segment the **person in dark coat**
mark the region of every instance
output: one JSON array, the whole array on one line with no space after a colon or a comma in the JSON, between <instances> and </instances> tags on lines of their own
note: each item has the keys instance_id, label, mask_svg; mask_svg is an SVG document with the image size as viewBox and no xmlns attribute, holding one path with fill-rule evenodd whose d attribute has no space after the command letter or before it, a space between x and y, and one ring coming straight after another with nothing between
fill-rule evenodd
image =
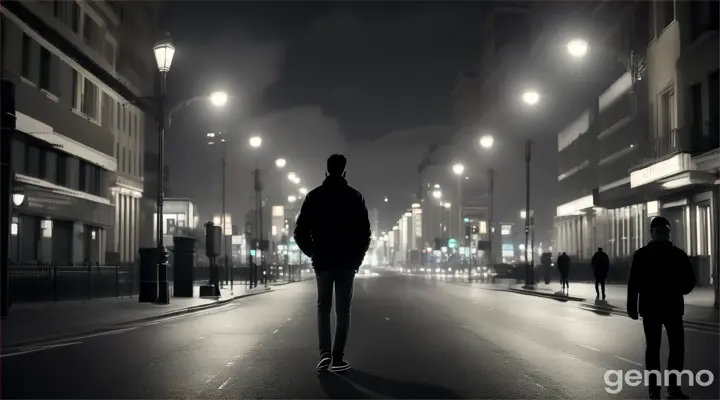
<instances>
[{"instance_id":1,"label":"person in dark coat","mask_svg":"<svg viewBox=\"0 0 720 400\"><path fill-rule=\"evenodd\" d=\"M294 233L295 241L302 252L312 259L312 263L316 276L318 295L317 307L320 360L317 366L318 371L330 369L335 372L347 371L351 366L343 357L350 326L350 310L353 293L354 277L361 266L371 241L371 231L367 208L363 196L356 190L347 184L345 168L347 160L343 155L335 154L328 158L326 178L322 184L307 194L296 222ZM336 311L336 328L334 346L332 346L330 314L333 300L333 289L335 293Z\"/></svg>"},{"instance_id":2,"label":"person in dark coat","mask_svg":"<svg viewBox=\"0 0 720 400\"><path fill-rule=\"evenodd\" d=\"M561 276L561 285L563 290L569 290L569 283L568 281L570 265L570 259L566 252L563 252L558 258L557 263L559 272Z\"/></svg>"},{"instance_id":3,"label":"person in dark coat","mask_svg":"<svg viewBox=\"0 0 720 400\"><path fill-rule=\"evenodd\" d=\"M609 258L602 248L598 248L598 250L591 259L591 265L595 281L596 298L600 299L600 291L598 286L600 286L602 291L602 300L606 300L605 284L609 270Z\"/></svg>"},{"instance_id":4,"label":"person in dark coat","mask_svg":"<svg viewBox=\"0 0 720 400\"><path fill-rule=\"evenodd\" d=\"M669 221L662 217L655 217L651 223L651 242L634 253L628 285L627 304L628 315L636 321L642 315L646 344L645 362L647 371L658 371L651 374L649 384L650 398L661 399L661 388L657 381L658 376L664 376L661 370L660 353L663 325L667 333L669 346L668 370L679 372L683 370L684 358L684 328L683 324L684 306L684 297L694 289L696 281L692 266L688 256L684 251L674 246L670 239L671 227ZM685 399L690 398L683 393L677 375L671 374L668 384L667 399Z\"/></svg>"}]
</instances>

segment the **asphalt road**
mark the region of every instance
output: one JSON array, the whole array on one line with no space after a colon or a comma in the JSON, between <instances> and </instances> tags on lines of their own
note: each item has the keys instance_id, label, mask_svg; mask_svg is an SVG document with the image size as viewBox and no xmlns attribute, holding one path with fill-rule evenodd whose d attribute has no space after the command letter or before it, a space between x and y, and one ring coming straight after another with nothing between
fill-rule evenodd
<instances>
[{"instance_id":1,"label":"asphalt road","mask_svg":"<svg viewBox=\"0 0 720 400\"><path fill-rule=\"evenodd\" d=\"M603 376L608 370L642 369L644 346L641 323L619 316L602 316L580 309L577 304L493 290L488 290L405 276L360 277L356 282L352 330L346 357L355 368L340 376L314 371L317 360L314 281L279 287L275 292L239 300L230 305L207 312L129 327L111 334L67 340L55 347L6 349L2 356L2 398L172 398L176 399L315 398L529 398L548 399L645 398L644 387L625 387L616 395L607 394ZM705 368L718 376L718 334L687 330L686 368L697 371ZM717 384L684 388L694 398L720 398Z\"/></svg>"}]
</instances>

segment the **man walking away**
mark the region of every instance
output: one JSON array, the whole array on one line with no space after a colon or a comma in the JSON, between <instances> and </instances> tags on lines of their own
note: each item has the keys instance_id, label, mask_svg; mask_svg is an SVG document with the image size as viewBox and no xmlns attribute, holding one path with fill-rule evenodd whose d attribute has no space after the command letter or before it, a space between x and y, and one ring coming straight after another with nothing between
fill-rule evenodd
<instances>
[{"instance_id":1,"label":"man walking away","mask_svg":"<svg viewBox=\"0 0 720 400\"><path fill-rule=\"evenodd\" d=\"M669 377L667 399L689 399L682 391L678 376L683 369L684 359L684 329L683 325L684 297L692 291L696 283L693 269L688 256L684 251L674 246L670 240L670 222L662 217L655 217L651 223L651 242L634 253L628 285L627 305L628 315L636 321L642 315L646 344L645 362L647 370L659 372L650 374L649 390L651 399L661 399L661 388L657 381L658 375L665 376L661 372L660 353L663 325L667 333L669 346L668 370L678 372Z\"/></svg>"},{"instance_id":2,"label":"man walking away","mask_svg":"<svg viewBox=\"0 0 720 400\"><path fill-rule=\"evenodd\" d=\"M602 291L602 301L606 300L605 284L609 270L609 258L607 254L608 253L604 253L602 248L598 248L598 250L592 258L591 263L595 280L596 299L600 299L600 292L598 287L600 284Z\"/></svg>"},{"instance_id":3,"label":"man walking away","mask_svg":"<svg viewBox=\"0 0 720 400\"><path fill-rule=\"evenodd\" d=\"M558 264L558 269L560 273L561 277L561 285L563 291L569 290L569 285L568 281L570 262L569 256L564 251L558 258L557 262Z\"/></svg>"},{"instance_id":4,"label":"man walking away","mask_svg":"<svg viewBox=\"0 0 720 400\"><path fill-rule=\"evenodd\" d=\"M344 351L350 325L350 310L353 293L354 277L362 263L371 241L371 233L368 213L363 196L347 184L345 168L347 161L343 155L335 154L328 158L326 178L322 184L307 194L296 223L294 234L295 240L302 252L311 258L316 276L318 295L317 310L320 358L317 369L338 372L348 370L350 365L344 358ZM332 305L333 287L335 292L336 314L336 328L334 346L332 346L330 316Z\"/></svg>"}]
</instances>

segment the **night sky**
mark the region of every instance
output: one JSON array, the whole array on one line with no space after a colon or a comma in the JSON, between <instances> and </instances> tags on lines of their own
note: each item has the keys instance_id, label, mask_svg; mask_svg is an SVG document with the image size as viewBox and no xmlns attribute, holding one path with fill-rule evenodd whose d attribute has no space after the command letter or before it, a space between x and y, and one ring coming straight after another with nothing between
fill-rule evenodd
<instances>
[{"instance_id":1,"label":"night sky","mask_svg":"<svg viewBox=\"0 0 720 400\"><path fill-rule=\"evenodd\" d=\"M169 130L166 152L171 171L170 182L171 196L193 198L203 219L220 210L220 161L204 142L206 132L223 131L228 135L228 211L241 220L252 203L250 171L256 162L260 164L270 198L279 199L280 184L288 186L285 172L296 171L309 189L319 184L324 176L324 161L329 154L340 151L349 157L348 181L364 193L368 206L381 208L384 195L394 200L384 211L395 219L413 202L417 187L417 167L427 146L452 133L452 92L455 79L481 55L481 28L488 3L357 3L201 2L173 2L165 9L164 28L172 34L178 50L168 77L168 96L175 102L221 89L234 96L224 110L217 110L199 102L177 113ZM498 215L506 220L515 220L524 200L523 166L521 157L517 165L502 165L497 190ZM541 231L550 229L555 206L551 196L557 170L552 159L555 139L551 136L539 139L538 152L552 164L537 174L538 183L532 185L545 192L536 196L538 217ZM247 144L248 137L255 132L264 138L262 150L253 152ZM280 156L288 159L288 167L282 176L275 170L273 161Z\"/></svg>"}]
</instances>

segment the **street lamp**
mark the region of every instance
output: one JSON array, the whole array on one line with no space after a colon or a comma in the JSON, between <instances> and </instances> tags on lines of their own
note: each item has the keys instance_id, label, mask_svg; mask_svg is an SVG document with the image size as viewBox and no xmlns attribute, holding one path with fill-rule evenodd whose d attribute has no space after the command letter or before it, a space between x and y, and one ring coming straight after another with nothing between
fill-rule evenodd
<instances>
[{"instance_id":1,"label":"street lamp","mask_svg":"<svg viewBox=\"0 0 720 400\"><path fill-rule=\"evenodd\" d=\"M527 104L532 106L536 105L539 101L540 97L538 93L534 91L525 91L522 96L522 100Z\"/></svg>"},{"instance_id":2,"label":"street lamp","mask_svg":"<svg viewBox=\"0 0 720 400\"><path fill-rule=\"evenodd\" d=\"M25 195L22 193L13 193L12 198L13 204L17 207L19 207L23 202L25 198Z\"/></svg>"},{"instance_id":3,"label":"street lamp","mask_svg":"<svg viewBox=\"0 0 720 400\"><path fill-rule=\"evenodd\" d=\"M442 192L440 190L436 190L432 192L432 196L436 199L440 199L442 196Z\"/></svg>"},{"instance_id":4,"label":"street lamp","mask_svg":"<svg viewBox=\"0 0 720 400\"><path fill-rule=\"evenodd\" d=\"M293 172L289 172L287 176L289 181L294 181L296 177L296 174Z\"/></svg>"},{"instance_id":5,"label":"street lamp","mask_svg":"<svg viewBox=\"0 0 720 400\"><path fill-rule=\"evenodd\" d=\"M220 91L211 94L209 98L212 104L217 107L221 107L225 105L228 101L228 97L227 93Z\"/></svg>"},{"instance_id":6,"label":"street lamp","mask_svg":"<svg viewBox=\"0 0 720 400\"><path fill-rule=\"evenodd\" d=\"M252 136L251 138L250 136L249 142L250 146L254 148L258 148L261 146L262 142L262 138L259 136Z\"/></svg>"},{"instance_id":7,"label":"street lamp","mask_svg":"<svg viewBox=\"0 0 720 400\"><path fill-rule=\"evenodd\" d=\"M457 175L462 175L464 171L464 166L461 164L455 164L453 167L453 172Z\"/></svg>"},{"instance_id":8,"label":"street lamp","mask_svg":"<svg viewBox=\"0 0 720 400\"><path fill-rule=\"evenodd\" d=\"M308 189L304 187L302 187L298 189L298 192L302 195L306 195L308 193Z\"/></svg>"},{"instance_id":9,"label":"street lamp","mask_svg":"<svg viewBox=\"0 0 720 400\"><path fill-rule=\"evenodd\" d=\"M293 180L292 178L292 182L297 185L298 183L299 185L301 181L299 177L295 176Z\"/></svg>"},{"instance_id":10,"label":"street lamp","mask_svg":"<svg viewBox=\"0 0 720 400\"><path fill-rule=\"evenodd\" d=\"M489 149L492 148L494 143L494 139L492 135L486 134L482 136L481 137L479 141L480 145L485 149Z\"/></svg>"},{"instance_id":11,"label":"street lamp","mask_svg":"<svg viewBox=\"0 0 720 400\"><path fill-rule=\"evenodd\" d=\"M287 162L284 158L279 158L275 161L275 165L280 169L284 168L286 166Z\"/></svg>"},{"instance_id":12,"label":"street lamp","mask_svg":"<svg viewBox=\"0 0 720 400\"><path fill-rule=\"evenodd\" d=\"M157 182L158 186L157 201L156 207L157 211L156 221L157 273L158 282L157 287L157 299L158 303L165 304L169 304L169 291L167 275L167 253L163 243L163 222L164 182L164 140L166 116L165 111L166 81L167 72L170 70L175 52L175 47L168 34L166 38L156 43L153 48L157 66L160 73L160 94L157 98L159 108L158 119L158 131L159 135L158 150L158 178Z\"/></svg>"},{"instance_id":13,"label":"street lamp","mask_svg":"<svg viewBox=\"0 0 720 400\"><path fill-rule=\"evenodd\" d=\"M293 195L289 195L291 196L288 196L288 202L293 203L297 201L297 197Z\"/></svg>"},{"instance_id":14,"label":"street lamp","mask_svg":"<svg viewBox=\"0 0 720 400\"><path fill-rule=\"evenodd\" d=\"M388 203L387 202L389 201L388 198L389 197L384 197L384 202Z\"/></svg>"},{"instance_id":15,"label":"street lamp","mask_svg":"<svg viewBox=\"0 0 720 400\"><path fill-rule=\"evenodd\" d=\"M443 207L447 209L450 209L451 207L451 203L447 202L443 204Z\"/></svg>"},{"instance_id":16,"label":"street lamp","mask_svg":"<svg viewBox=\"0 0 720 400\"><path fill-rule=\"evenodd\" d=\"M586 55L588 48L588 43L581 39L574 39L567 43L566 45L568 53L574 57L580 58Z\"/></svg>"}]
</instances>

